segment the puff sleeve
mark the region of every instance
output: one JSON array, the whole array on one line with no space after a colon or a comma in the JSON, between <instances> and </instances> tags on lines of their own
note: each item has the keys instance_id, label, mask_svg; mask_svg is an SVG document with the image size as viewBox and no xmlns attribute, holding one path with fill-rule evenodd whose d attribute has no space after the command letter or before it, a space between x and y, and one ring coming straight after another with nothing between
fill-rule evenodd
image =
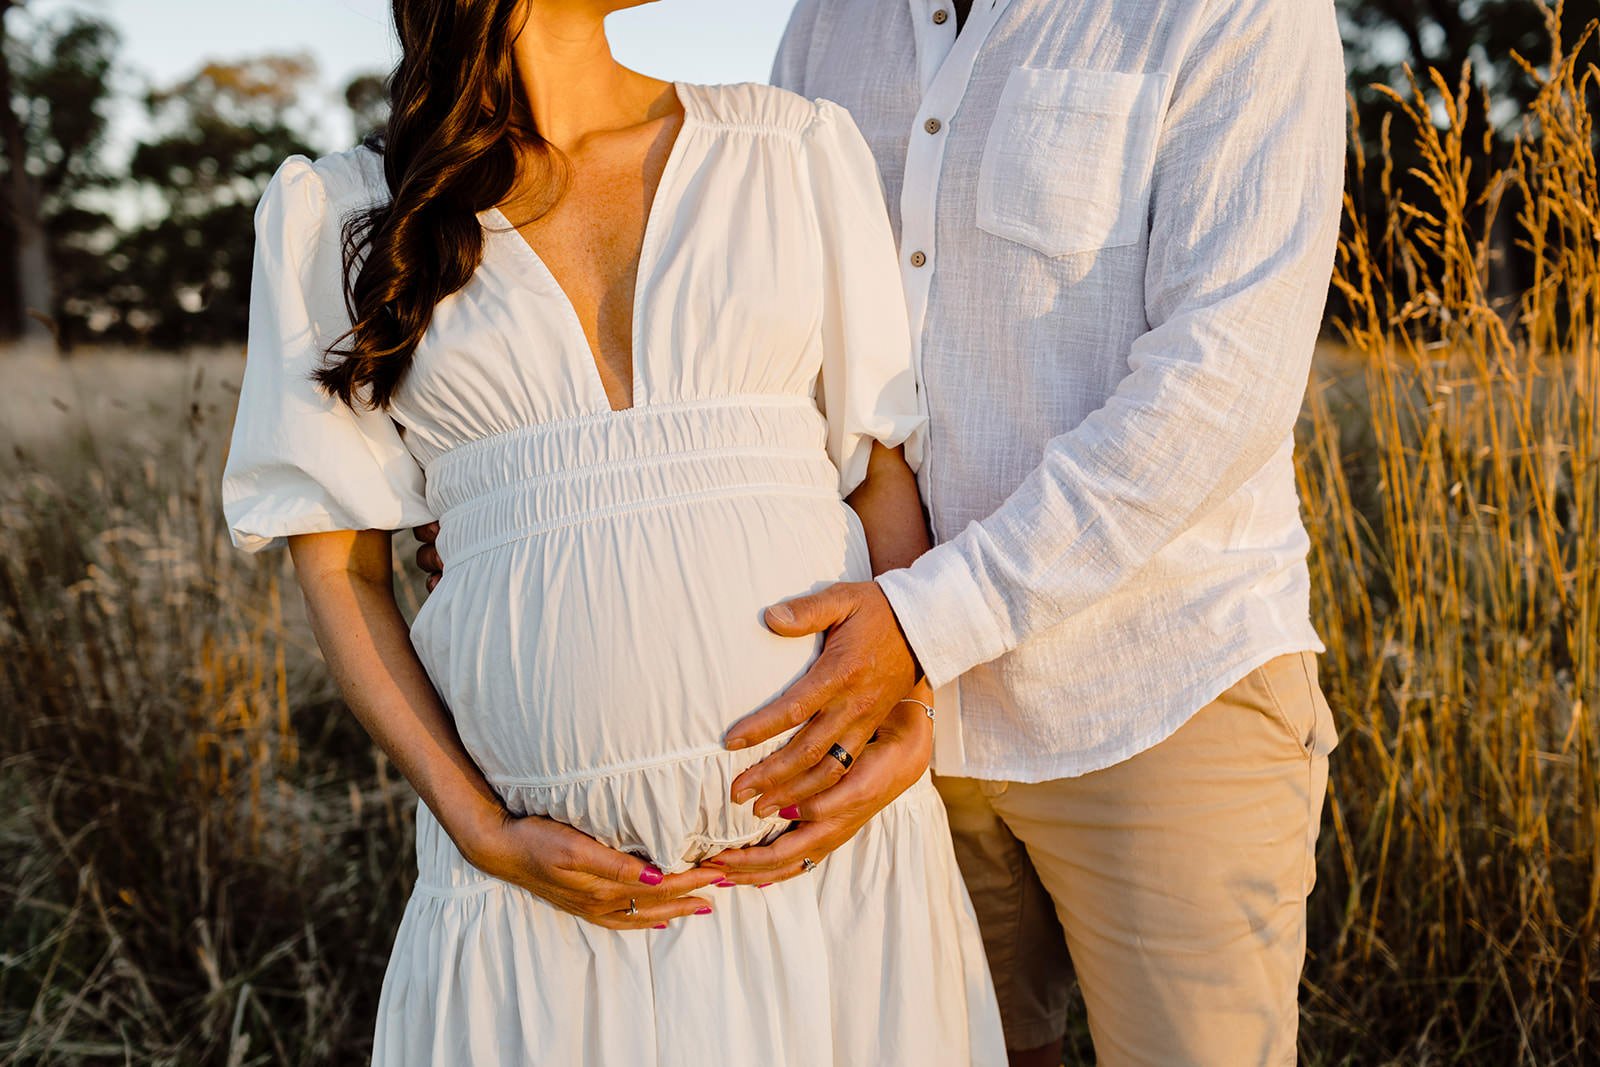
<instances>
[{"instance_id":1,"label":"puff sleeve","mask_svg":"<svg viewBox=\"0 0 1600 1067\"><path fill-rule=\"evenodd\" d=\"M828 422L828 450L840 472L840 494L847 496L865 479L873 439L891 448L904 444L906 459L914 471L920 466L925 419L914 370L909 326L896 251L877 167L866 142L846 110L830 101L818 100L816 117L806 131L805 153L822 247L822 365L816 399Z\"/></svg>"},{"instance_id":2,"label":"puff sleeve","mask_svg":"<svg viewBox=\"0 0 1600 1067\"><path fill-rule=\"evenodd\" d=\"M249 553L285 545L287 535L349 529L401 529L433 519L423 495L423 472L405 446L394 421L383 411L356 410L324 394L309 376L324 358L324 349L350 325L342 294L341 213L331 201L323 176L308 157L293 154L282 163L270 181L254 215L255 241L250 297L246 363L222 486L223 509L233 544Z\"/></svg>"}]
</instances>

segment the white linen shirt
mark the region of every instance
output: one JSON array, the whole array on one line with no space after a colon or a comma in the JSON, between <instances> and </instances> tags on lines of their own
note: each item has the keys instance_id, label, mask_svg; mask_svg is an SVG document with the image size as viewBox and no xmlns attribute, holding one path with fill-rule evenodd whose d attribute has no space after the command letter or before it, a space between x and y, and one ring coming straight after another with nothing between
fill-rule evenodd
<instances>
[{"instance_id":1,"label":"white linen shirt","mask_svg":"<svg viewBox=\"0 0 1600 1067\"><path fill-rule=\"evenodd\" d=\"M1026 782L1077 775L1115 764L1159 742L1252 668L1283 652L1324 649L1309 619L1308 539L1298 513L1292 439L1331 272L1343 183L1344 78L1332 0L977 0L960 35L950 0L800 0L773 69L776 84L846 105L867 138L880 169L897 238L923 401L930 418L919 482L937 547L910 566L878 577L944 708L935 732L936 771Z\"/></svg>"}]
</instances>

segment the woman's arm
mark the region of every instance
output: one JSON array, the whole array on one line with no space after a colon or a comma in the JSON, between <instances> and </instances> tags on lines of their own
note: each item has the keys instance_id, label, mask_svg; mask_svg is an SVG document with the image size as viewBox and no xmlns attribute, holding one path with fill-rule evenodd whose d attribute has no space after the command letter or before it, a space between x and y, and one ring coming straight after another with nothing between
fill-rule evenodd
<instances>
[{"instance_id":1,"label":"woman's arm","mask_svg":"<svg viewBox=\"0 0 1600 1067\"><path fill-rule=\"evenodd\" d=\"M894 706L873 734L848 733L839 744L856 757L848 772L839 761L825 753L781 750L734 780L734 797L748 799L755 784L772 783L756 802L754 811L762 817L779 811L802 824L770 845L725 851L706 862L724 869L729 879L740 884L774 881L804 873L801 857L817 861L849 840L862 826L921 777L931 758L933 725L923 706L907 701ZM874 574L906 565L930 547L914 476L899 447L891 450L874 441L865 478L847 500L863 523ZM934 693L919 679L906 695L932 707ZM784 635L785 624L769 611L769 627Z\"/></svg>"},{"instance_id":2,"label":"woman's arm","mask_svg":"<svg viewBox=\"0 0 1600 1067\"><path fill-rule=\"evenodd\" d=\"M570 826L541 817L509 815L469 755L412 646L406 624L394 597L389 534L373 530L296 535L288 541L315 635L344 699L373 739L414 788L470 863L487 873L517 885L565 911L612 929L645 928L711 906L704 899L684 896L716 882L722 876L716 870L696 869L668 877L635 857L610 849ZM625 915L631 898L638 901L638 914Z\"/></svg>"},{"instance_id":3,"label":"woman's arm","mask_svg":"<svg viewBox=\"0 0 1600 1067\"><path fill-rule=\"evenodd\" d=\"M847 501L860 518L866 535L873 575L906 566L929 549L931 542L922 512L915 475L905 460L903 448L888 449L874 440L869 458L866 478L851 494Z\"/></svg>"}]
</instances>

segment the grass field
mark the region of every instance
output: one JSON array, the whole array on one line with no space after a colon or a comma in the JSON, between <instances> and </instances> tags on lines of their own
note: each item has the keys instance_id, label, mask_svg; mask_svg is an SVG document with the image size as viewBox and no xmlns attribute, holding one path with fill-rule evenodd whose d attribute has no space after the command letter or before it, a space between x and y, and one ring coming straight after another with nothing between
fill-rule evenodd
<instances>
[{"instance_id":1,"label":"grass field","mask_svg":"<svg viewBox=\"0 0 1600 1067\"><path fill-rule=\"evenodd\" d=\"M1427 84L1427 104L1405 95L1391 136L1418 141L1439 208L1408 202L1392 174L1372 210L1353 198L1336 281L1345 299L1308 391L1298 460L1327 690L1340 719L1303 992L1302 1059L1310 1064L1576 1064L1600 1058L1600 784L1596 713L1600 692L1600 201L1591 115L1597 71L1557 56L1513 163L1484 181L1484 163L1459 134L1461 110L1480 105L1447 83ZM45 353L0 352L0 404L9 469L0 498L0 1063L357 1063L366 1053L378 981L410 879L410 796L338 701L321 667L283 554L249 558L228 547L215 488L242 359L236 351L167 356L96 352L63 364ZM1509 275L1505 233L1524 250ZM414 602L420 583L410 574L401 589Z\"/></svg>"}]
</instances>

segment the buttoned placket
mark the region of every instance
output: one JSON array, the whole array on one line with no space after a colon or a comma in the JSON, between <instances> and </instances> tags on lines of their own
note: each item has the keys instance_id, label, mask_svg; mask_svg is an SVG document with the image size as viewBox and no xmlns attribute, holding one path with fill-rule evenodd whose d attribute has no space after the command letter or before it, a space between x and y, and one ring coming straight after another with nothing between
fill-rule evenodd
<instances>
[{"instance_id":1,"label":"buttoned placket","mask_svg":"<svg viewBox=\"0 0 1600 1067\"><path fill-rule=\"evenodd\" d=\"M937 264L936 231L936 207L946 142L953 122L963 100L981 47L1011 0L976 0L959 35L951 0L909 0L923 97L908 142L901 196L900 264L913 342L913 351L922 410L927 411L922 361L923 338L929 295ZM931 461L931 450L925 442L924 463ZM926 475L922 481L925 497L930 491Z\"/></svg>"},{"instance_id":2,"label":"buttoned placket","mask_svg":"<svg viewBox=\"0 0 1600 1067\"><path fill-rule=\"evenodd\" d=\"M909 0L914 31L922 98L909 138L901 197L900 265L911 330L921 413L929 412L922 368L923 336L931 284L939 261L935 242L937 201L946 141L965 95L980 49L1011 0L976 0L959 35L951 0ZM964 763L964 734L961 726L959 680L954 680L939 690L934 701L941 711L935 731L936 760L945 766ZM931 500L931 443L935 428L924 429L922 491L936 542L939 538Z\"/></svg>"}]
</instances>

